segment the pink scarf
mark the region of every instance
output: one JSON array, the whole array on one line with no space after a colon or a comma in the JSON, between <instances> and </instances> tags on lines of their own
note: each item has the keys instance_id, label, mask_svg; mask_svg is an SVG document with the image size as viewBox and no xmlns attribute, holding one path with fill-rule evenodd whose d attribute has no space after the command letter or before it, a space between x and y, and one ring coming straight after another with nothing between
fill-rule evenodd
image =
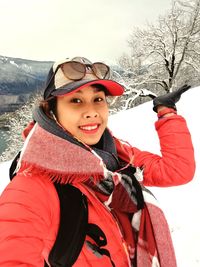
<instances>
[{"instance_id":1,"label":"pink scarf","mask_svg":"<svg viewBox=\"0 0 200 267\"><path fill-rule=\"evenodd\" d=\"M146 188L142 189L145 204L143 209L138 210L136 204L131 200L129 195L122 182L124 176L119 173L107 170L101 158L91 149L84 149L79 146L50 133L42 128L36 123L26 139L21 155L18 166L19 172L32 172L36 173L40 172L46 174L44 177L48 177L52 182L69 183L80 189L88 198L91 202L94 201L93 194L88 194L86 183L92 180L94 185L95 184L111 175L115 185L113 192L109 198L108 206L114 210L119 217L119 221L123 221L123 215L120 219L121 214L126 213L132 216L131 223L135 237L135 243L131 245L130 253L130 257L137 267L176 267L176 261L172 242L167 222L162 211L158 206L155 198Z\"/></svg>"}]
</instances>

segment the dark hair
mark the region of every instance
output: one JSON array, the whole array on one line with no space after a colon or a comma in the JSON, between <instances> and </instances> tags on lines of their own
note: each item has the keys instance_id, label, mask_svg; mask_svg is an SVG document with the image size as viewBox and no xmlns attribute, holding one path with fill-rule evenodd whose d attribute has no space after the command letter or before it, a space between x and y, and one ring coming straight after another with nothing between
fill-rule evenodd
<instances>
[{"instance_id":1,"label":"dark hair","mask_svg":"<svg viewBox=\"0 0 200 267\"><path fill-rule=\"evenodd\" d=\"M90 86L97 88L99 91L104 91L105 95L107 96L108 95L108 91L107 91L106 87L100 84L98 84L94 85L96 84Z\"/></svg>"},{"instance_id":2,"label":"dark hair","mask_svg":"<svg viewBox=\"0 0 200 267\"><path fill-rule=\"evenodd\" d=\"M40 104L40 108L41 106L47 116L52 119L53 119L52 113L50 112L53 112L53 114L57 114L56 113L57 102L56 97L53 96L45 100L40 101L39 106Z\"/></svg>"}]
</instances>

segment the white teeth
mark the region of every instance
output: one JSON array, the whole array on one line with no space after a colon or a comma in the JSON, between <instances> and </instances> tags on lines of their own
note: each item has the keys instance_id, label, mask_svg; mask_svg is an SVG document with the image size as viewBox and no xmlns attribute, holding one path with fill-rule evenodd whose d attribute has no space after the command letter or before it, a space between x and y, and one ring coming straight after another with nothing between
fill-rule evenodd
<instances>
[{"instance_id":1,"label":"white teeth","mask_svg":"<svg viewBox=\"0 0 200 267\"><path fill-rule=\"evenodd\" d=\"M89 130L93 130L97 129L98 126L96 125L92 126L82 126L81 129L91 131Z\"/></svg>"}]
</instances>

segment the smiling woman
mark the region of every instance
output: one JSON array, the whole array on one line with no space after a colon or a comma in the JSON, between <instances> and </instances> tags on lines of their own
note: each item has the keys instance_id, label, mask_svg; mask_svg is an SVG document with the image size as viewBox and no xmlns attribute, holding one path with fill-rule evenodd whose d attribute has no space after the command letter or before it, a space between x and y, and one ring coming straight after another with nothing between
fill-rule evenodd
<instances>
[{"instance_id":1,"label":"smiling woman","mask_svg":"<svg viewBox=\"0 0 200 267\"><path fill-rule=\"evenodd\" d=\"M107 96L121 96L125 90L122 85L110 79L110 67L100 62L93 63L83 57L76 57L54 63L49 72L44 90L44 101L39 105L37 104L33 112L33 119L23 132L25 140L21 153L13 162L10 174L12 180L5 189L0 198L0 230L0 267L15 267L19 263L25 266L42 267L46 266L105 267L128 267L132 266L143 267L159 266L166 267L176 267L175 255L167 222L154 197L144 186L170 186L188 183L192 178L195 170L194 153L190 134L184 118L177 114L175 103L180 99L181 94L191 87L185 85L175 92L154 99L154 111L158 113L158 120L155 125L157 130L161 147L162 156L140 150L116 138L107 127L108 113Z\"/></svg>"},{"instance_id":2,"label":"smiling woman","mask_svg":"<svg viewBox=\"0 0 200 267\"><path fill-rule=\"evenodd\" d=\"M75 94L58 97L57 102L56 116L59 123L69 132L76 138L81 141L89 145L94 145L98 143L105 130L107 126L108 118L108 106L106 100L105 91L100 91L93 85L92 85L74 93Z\"/></svg>"}]
</instances>

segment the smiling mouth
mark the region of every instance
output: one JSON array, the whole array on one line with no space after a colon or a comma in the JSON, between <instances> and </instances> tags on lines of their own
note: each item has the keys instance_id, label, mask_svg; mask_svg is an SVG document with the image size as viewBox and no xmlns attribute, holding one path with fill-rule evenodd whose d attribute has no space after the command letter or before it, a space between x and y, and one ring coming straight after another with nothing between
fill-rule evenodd
<instances>
[{"instance_id":1,"label":"smiling mouth","mask_svg":"<svg viewBox=\"0 0 200 267\"><path fill-rule=\"evenodd\" d=\"M88 133L94 133L98 131L100 124L95 124L91 125L79 126L79 127L83 132Z\"/></svg>"}]
</instances>

